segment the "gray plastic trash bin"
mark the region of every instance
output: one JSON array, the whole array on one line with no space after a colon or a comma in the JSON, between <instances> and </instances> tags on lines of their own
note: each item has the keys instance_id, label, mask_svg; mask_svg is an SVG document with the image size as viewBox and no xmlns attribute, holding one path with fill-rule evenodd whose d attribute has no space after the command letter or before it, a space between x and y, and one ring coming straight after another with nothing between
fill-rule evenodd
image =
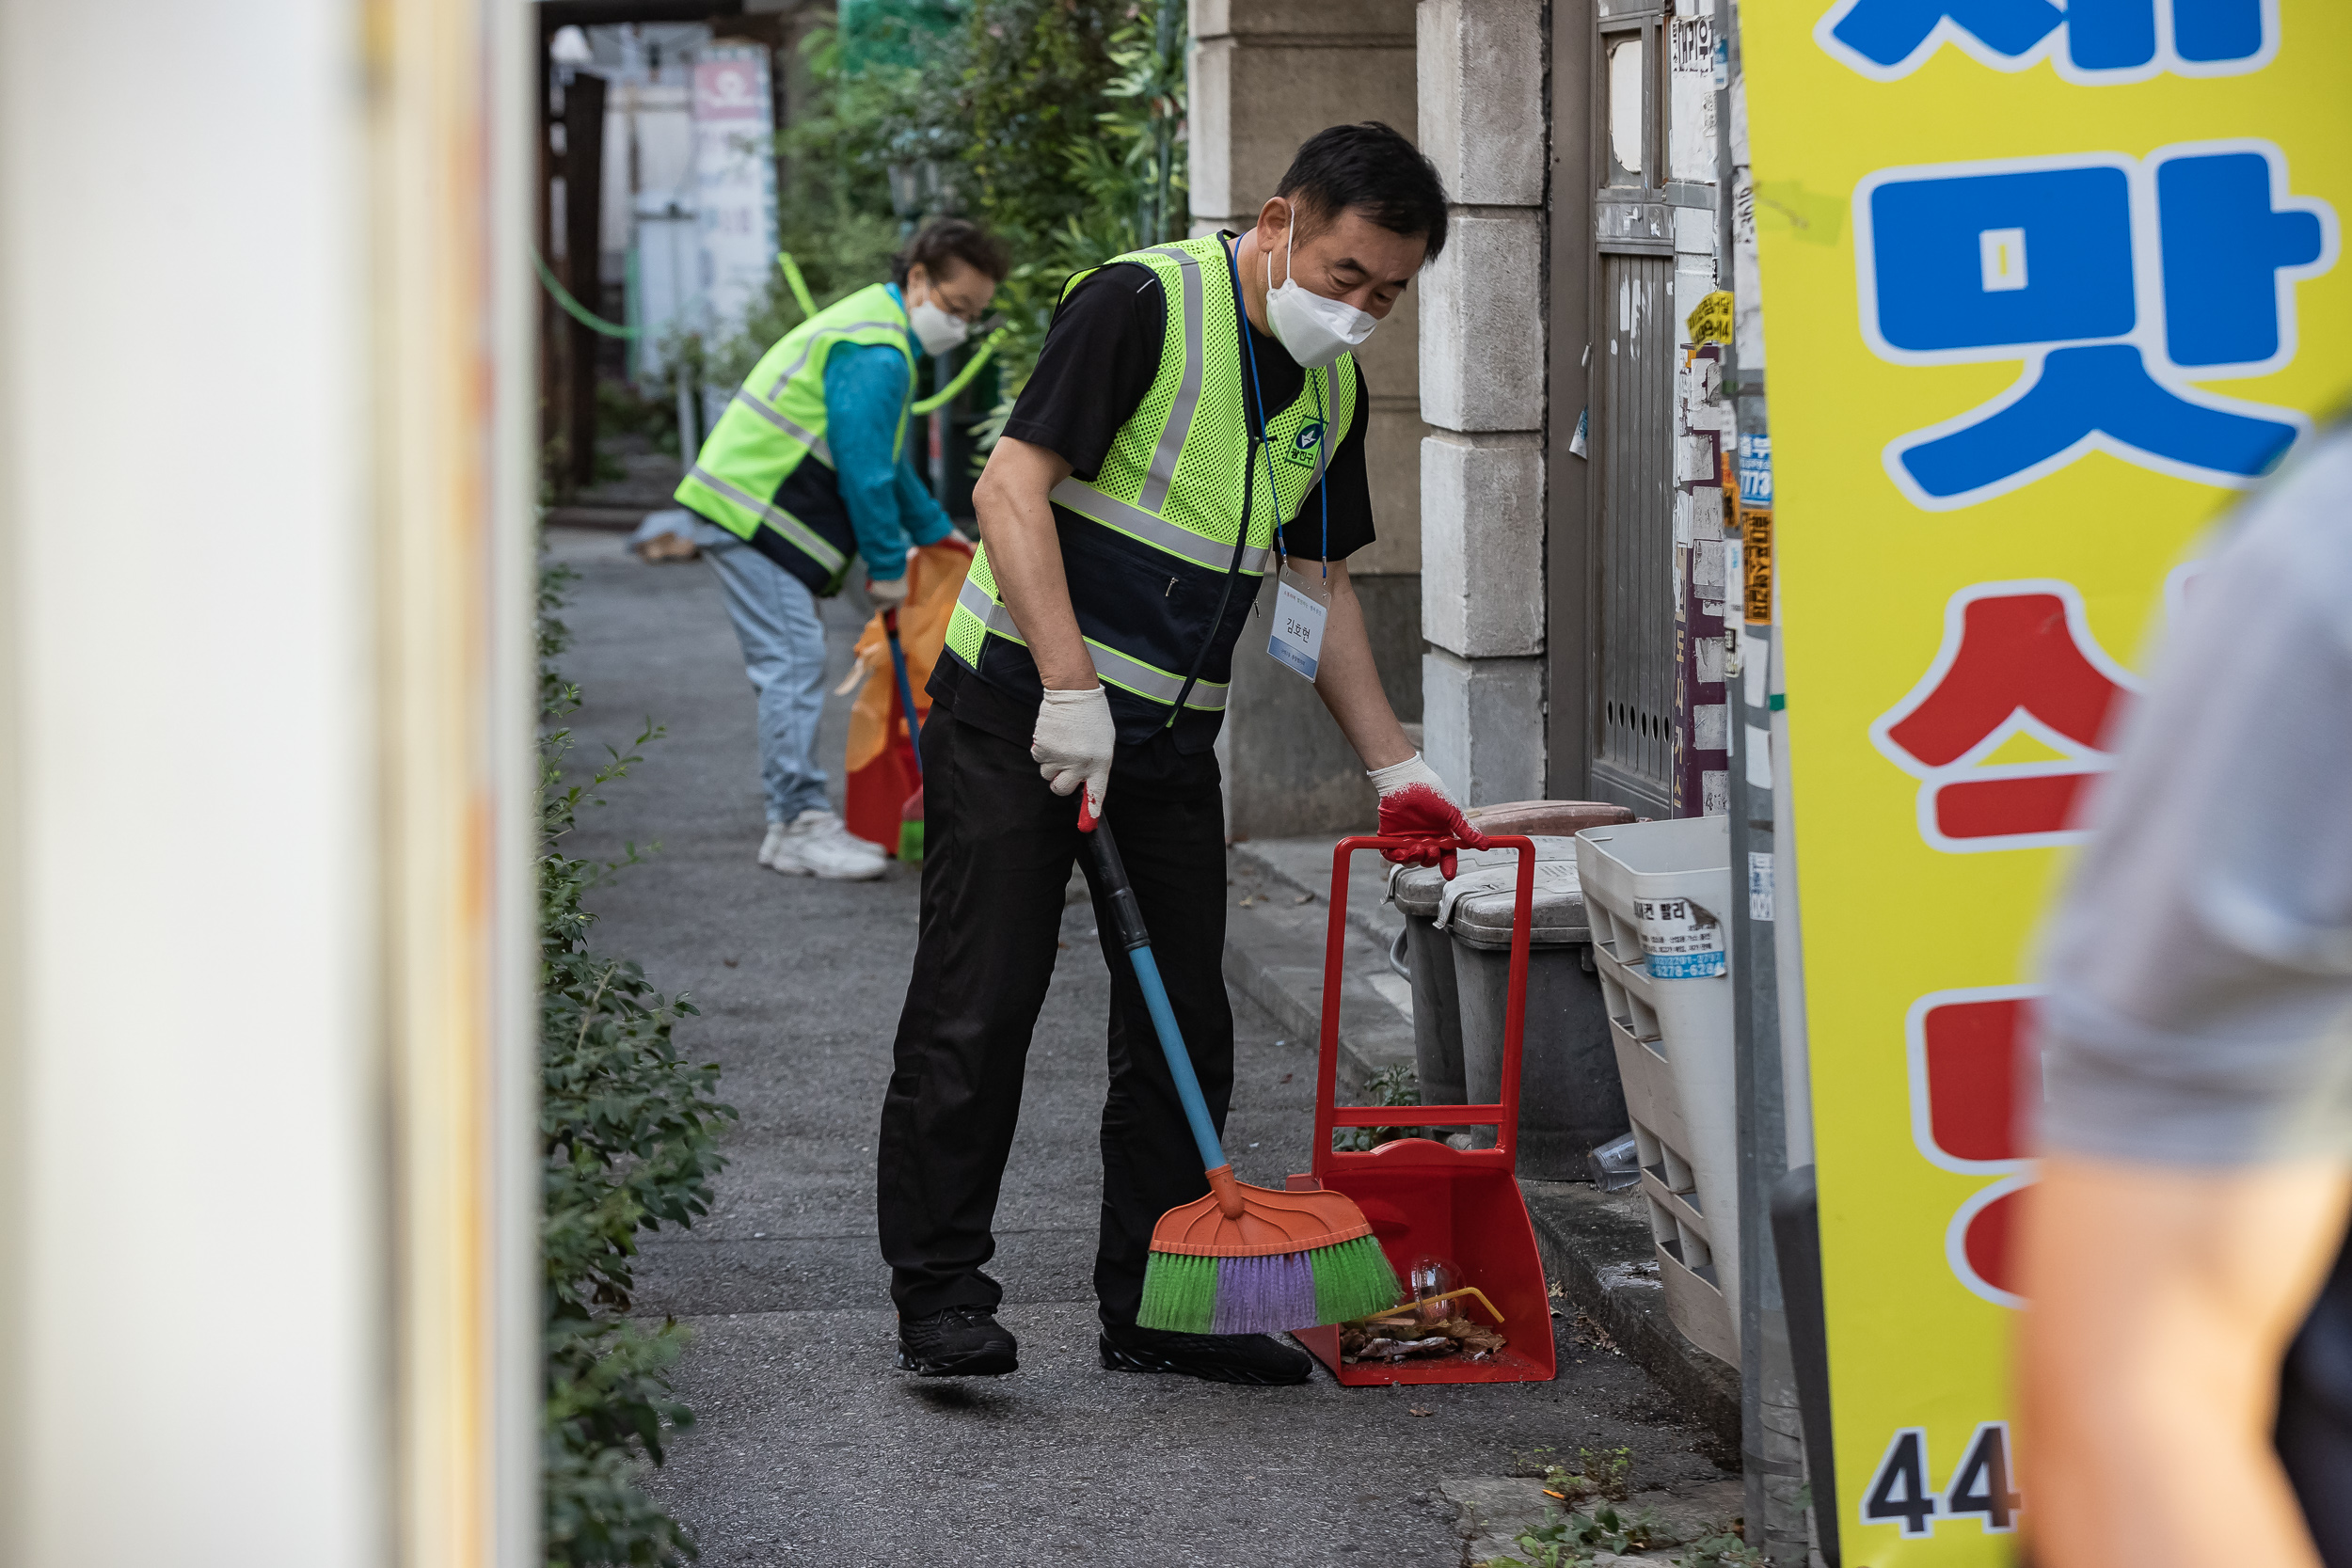
<instances>
[{"instance_id":1,"label":"gray plastic trash bin","mask_svg":"<svg viewBox=\"0 0 2352 1568\"><path fill-rule=\"evenodd\" d=\"M1450 938L1434 927L1443 883L1438 869L1398 865L1391 869L1390 897L1405 919L1403 964L1412 989L1416 1066L1421 1102L1428 1105L1466 1103L1459 1010Z\"/></svg>"},{"instance_id":2,"label":"gray plastic trash bin","mask_svg":"<svg viewBox=\"0 0 2352 1568\"><path fill-rule=\"evenodd\" d=\"M1405 918L1403 965L1412 988L1417 1075L1422 1104L1466 1104L1462 1026L1452 940L1440 924L1441 910L1451 912L1454 889L1514 887L1517 855L1511 850L1468 851L1457 857L1457 882L1448 883L1438 867L1395 865L1390 874L1389 897ZM1573 836L1534 836L1538 863L1574 861ZM1492 1145L1491 1130L1471 1130L1482 1147ZM1491 1102L1500 1088L1492 1085L1482 1103ZM1569 809L1585 803L1539 803Z\"/></svg>"},{"instance_id":3,"label":"gray plastic trash bin","mask_svg":"<svg viewBox=\"0 0 2352 1568\"><path fill-rule=\"evenodd\" d=\"M1537 840L1539 853L1529 967L1520 1094L1518 1170L1530 1179L1565 1180L1588 1178L1587 1156L1594 1148L1624 1134L1630 1128L1602 993L1590 954L1591 936L1574 859L1573 840ZM1493 891L1464 890L1448 921L1454 951L1467 1088L1475 1102L1499 1099L1515 900L1511 871L1498 867L1503 885Z\"/></svg>"},{"instance_id":4,"label":"gray plastic trash bin","mask_svg":"<svg viewBox=\"0 0 2352 1568\"><path fill-rule=\"evenodd\" d=\"M1519 1167L1523 1175L1556 1180L1583 1179L1588 1151L1628 1130L1599 986L1585 953L1590 939L1576 877L1573 837L1534 836L1537 861L1534 927L1531 936L1528 1021L1522 1063ZM1490 1103L1500 1099L1501 1058L1518 858L1511 850L1462 854L1451 884L1435 868L1401 867L1391 878L1391 897L1406 919L1406 960L1415 994L1414 1020L1422 1104ZM1491 1147L1493 1129L1470 1130L1474 1147Z\"/></svg>"}]
</instances>

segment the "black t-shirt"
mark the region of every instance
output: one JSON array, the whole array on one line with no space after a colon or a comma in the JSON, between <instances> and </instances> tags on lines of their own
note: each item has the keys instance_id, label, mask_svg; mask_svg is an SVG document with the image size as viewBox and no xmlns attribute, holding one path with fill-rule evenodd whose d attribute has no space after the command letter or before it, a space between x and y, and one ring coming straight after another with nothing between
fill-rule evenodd
<instances>
[{"instance_id":1,"label":"black t-shirt","mask_svg":"<svg viewBox=\"0 0 2352 1568\"><path fill-rule=\"evenodd\" d=\"M1057 310L1035 368L1004 429L1007 436L1057 452L1083 481L1094 479L1118 433L1140 407L1159 369L1165 340L1166 305L1157 275L1140 263L1121 262L1103 268L1073 290ZM1322 497L1311 488L1293 523L1282 531L1282 552L1307 560L1343 559L1375 540L1364 451L1369 397L1359 370L1352 420L1332 456L1326 480L1329 511L1329 556L1324 555ZM1268 417L1289 406L1306 387L1306 373L1276 339L1248 326L1258 379ZM1259 421L1255 400L1246 384L1244 401L1253 426Z\"/></svg>"},{"instance_id":2,"label":"black t-shirt","mask_svg":"<svg viewBox=\"0 0 2352 1568\"><path fill-rule=\"evenodd\" d=\"M1139 408L1156 376L1166 344L1166 304L1157 275L1141 264L1125 262L1105 266L1077 286L1059 305L1034 371L1005 426L1005 435L1057 452L1083 480L1094 480L1119 432ZM1280 531L1283 553L1307 560L1343 560L1375 540L1364 451L1369 397L1359 369L1354 412L1320 485L1309 491L1293 523ZM926 689L957 718L1004 738L1026 744L1034 728L1038 699L973 676L956 657L942 657ZM1266 410L1288 408L1306 388L1306 373L1278 341L1248 325L1244 319ZM1205 725L1189 722L1165 764L1171 777L1190 781L1218 721L1208 718ZM1158 773L1143 760L1166 748L1167 737L1155 736L1148 747L1120 746L1120 775ZM1244 393L1251 423L1257 424L1256 397L1247 385ZM1328 491L1328 556L1325 554L1324 494Z\"/></svg>"}]
</instances>

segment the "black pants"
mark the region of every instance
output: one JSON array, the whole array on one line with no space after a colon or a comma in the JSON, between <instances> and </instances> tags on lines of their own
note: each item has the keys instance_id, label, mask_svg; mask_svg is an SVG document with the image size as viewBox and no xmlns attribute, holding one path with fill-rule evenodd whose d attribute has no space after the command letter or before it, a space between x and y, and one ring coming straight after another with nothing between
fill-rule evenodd
<instances>
[{"instance_id":1,"label":"black pants","mask_svg":"<svg viewBox=\"0 0 2352 1568\"><path fill-rule=\"evenodd\" d=\"M940 711L923 729L926 840L918 949L897 1037L879 1138L878 1202L881 1240L900 1314L914 1318L963 1304L994 1308L1003 1291L982 1269L994 1252L991 1226L1017 1119L1026 1053L1056 960L1064 894L1073 857L1095 880L1076 824L1076 798L1052 795L1025 747ZM1153 941L1153 952L1213 1117L1222 1127L1232 1081L1232 1022L1221 974L1227 886L1221 792L1213 757L1179 755L1165 734L1144 747L1120 749L1105 810ZM1104 1187L1095 1285L1104 1323L1131 1323L1138 1307L1151 1231L1164 1211L1206 1194L1201 1164L1124 949L1117 947L1096 886L1095 912L1113 982L1108 1029L1109 1090L1101 1124Z\"/></svg>"}]
</instances>

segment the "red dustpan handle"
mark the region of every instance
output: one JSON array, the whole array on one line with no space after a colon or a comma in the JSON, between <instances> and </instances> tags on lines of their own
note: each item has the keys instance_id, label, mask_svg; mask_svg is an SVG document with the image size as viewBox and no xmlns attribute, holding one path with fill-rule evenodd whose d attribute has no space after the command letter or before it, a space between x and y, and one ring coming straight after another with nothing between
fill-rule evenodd
<instances>
[{"instance_id":1,"label":"red dustpan handle","mask_svg":"<svg viewBox=\"0 0 2352 1568\"><path fill-rule=\"evenodd\" d=\"M1507 982L1500 1101L1495 1104L1417 1108L1409 1114L1414 1124L1433 1126L1496 1126L1497 1143L1493 1149L1471 1151L1461 1158L1511 1169L1514 1164L1534 884L1534 849L1531 839L1522 835L1486 834L1487 847L1518 851L1516 900ZM1342 839L1335 847L1327 922L1312 1168L1319 1177L1342 1163L1371 1158L1361 1153L1341 1154L1331 1148L1333 1128L1393 1125L1403 1115L1395 1107L1340 1107L1335 1104L1339 1027L1350 862L1355 851L1406 846L1427 848L1429 839L1362 835Z\"/></svg>"}]
</instances>

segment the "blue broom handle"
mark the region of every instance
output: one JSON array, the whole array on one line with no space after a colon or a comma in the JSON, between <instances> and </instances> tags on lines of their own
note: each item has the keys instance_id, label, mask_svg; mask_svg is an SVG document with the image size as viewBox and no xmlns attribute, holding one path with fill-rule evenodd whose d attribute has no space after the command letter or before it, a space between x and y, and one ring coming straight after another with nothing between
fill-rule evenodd
<instances>
[{"instance_id":1,"label":"blue broom handle","mask_svg":"<svg viewBox=\"0 0 2352 1568\"><path fill-rule=\"evenodd\" d=\"M884 611L882 618L893 663L897 685L914 763L918 785L924 782L914 707L907 665L898 633L896 610Z\"/></svg>"},{"instance_id":2,"label":"blue broom handle","mask_svg":"<svg viewBox=\"0 0 2352 1568\"><path fill-rule=\"evenodd\" d=\"M1120 942L1125 946L1206 1171L1228 1164L1156 965L1139 907L1108 825L1091 813L1089 800L1082 793L1079 809L1079 827L1089 839L1102 890Z\"/></svg>"},{"instance_id":3,"label":"blue broom handle","mask_svg":"<svg viewBox=\"0 0 2352 1568\"><path fill-rule=\"evenodd\" d=\"M1206 1170L1213 1170L1229 1164L1216 1132L1150 947L1131 948L1129 956L1166 1057L1182 1104Z\"/></svg>"}]
</instances>

